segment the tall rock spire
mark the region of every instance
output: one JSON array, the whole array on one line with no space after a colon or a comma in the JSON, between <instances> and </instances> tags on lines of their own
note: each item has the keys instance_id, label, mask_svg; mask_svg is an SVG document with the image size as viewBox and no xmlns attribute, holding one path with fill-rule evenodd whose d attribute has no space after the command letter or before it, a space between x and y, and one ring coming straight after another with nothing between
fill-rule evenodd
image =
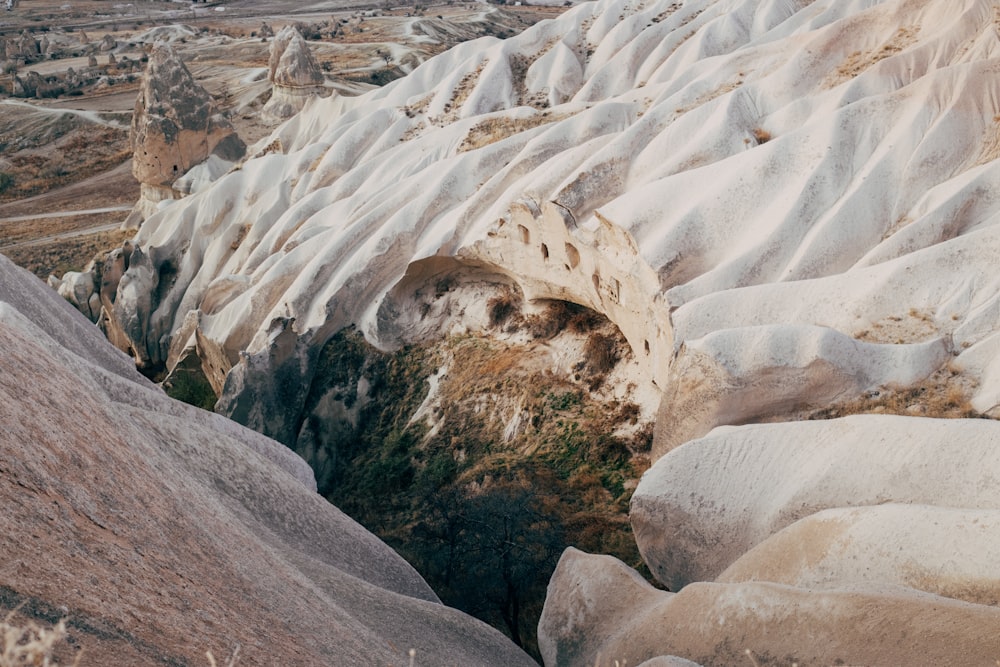
<instances>
[{"instance_id":1,"label":"tall rock spire","mask_svg":"<svg viewBox=\"0 0 1000 667\"><path fill-rule=\"evenodd\" d=\"M142 185L142 196L125 226L135 226L155 211L158 202L182 196L171 185L184 173L214 155L229 162L242 158L246 148L229 121L220 111L209 93L197 83L181 60L167 43L158 43L151 51L147 70L137 97L131 128L130 139L133 152L133 174Z\"/></svg>"}]
</instances>

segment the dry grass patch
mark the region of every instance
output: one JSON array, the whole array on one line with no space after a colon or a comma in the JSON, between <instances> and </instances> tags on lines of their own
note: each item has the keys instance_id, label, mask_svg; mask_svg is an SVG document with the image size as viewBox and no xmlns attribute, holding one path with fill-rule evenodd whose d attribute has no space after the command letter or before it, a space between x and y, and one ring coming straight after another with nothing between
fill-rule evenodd
<instances>
[{"instance_id":1,"label":"dry grass patch","mask_svg":"<svg viewBox=\"0 0 1000 667\"><path fill-rule=\"evenodd\" d=\"M752 130L752 135L757 144L760 145L769 142L772 138L772 134L767 130L759 127Z\"/></svg>"},{"instance_id":2,"label":"dry grass patch","mask_svg":"<svg viewBox=\"0 0 1000 667\"><path fill-rule=\"evenodd\" d=\"M736 80L728 82L718 87L699 96L689 103L675 110L676 115L682 115L736 89L744 83L742 72Z\"/></svg>"},{"instance_id":3,"label":"dry grass patch","mask_svg":"<svg viewBox=\"0 0 1000 667\"><path fill-rule=\"evenodd\" d=\"M855 339L871 343L888 344L908 344L926 341L940 335L941 332L932 312L912 308L904 315L893 315L871 323L867 328L854 333Z\"/></svg>"},{"instance_id":4,"label":"dry grass patch","mask_svg":"<svg viewBox=\"0 0 1000 667\"><path fill-rule=\"evenodd\" d=\"M489 317L489 326L492 328L497 328L502 326L510 320L514 315L519 315L520 307L520 303L516 296L510 292L505 292L490 298L487 302L487 310Z\"/></svg>"},{"instance_id":5,"label":"dry grass patch","mask_svg":"<svg viewBox=\"0 0 1000 667\"><path fill-rule=\"evenodd\" d=\"M553 114L549 112L544 112L525 118L513 118L506 116L496 116L485 120L472 127L457 151L465 152L477 149L497 142L519 133L565 118L564 115Z\"/></svg>"},{"instance_id":6,"label":"dry grass patch","mask_svg":"<svg viewBox=\"0 0 1000 667\"><path fill-rule=\"evenodd\" d=\"M483 71L489 62L488 60L484 60L475 70L464 75L452 92L452 96L444 107L444 115L430 119L433 124L441 126L454 121L458 117L457 112L467 100L476 86Z\"/></svg>"},{"instance_id":7,"label":"dry grass patch","mask_svg":"<svg viewBox=\"0 0 1000 667\"><path fill-rule=\"evenodd\" d=\"M519 328L524 328L535 340L548 340L566 330L579 334L587 333L607 323L607 319L602 315L591 309L566 301L555 300L550 301L543 312L531 314L525 317L511 317L506 331L511 332Z\"/></svg>"},{"instance_id":8,"label":"dry grass patch","mask_svg":"<svg viewBox=\"0 0 1000 667\"><path fill-rule=\"evenodd\" d=\"M131 157L128 141L128 130L105 127L91 130L87 127L72 130L65 135L59 135L50 143L18 150L18 146L6 146L0 141L0 150L15 151L9 153L0 183L0 201L11 201L47 192L57 187L82 180L90 176L111 170Z\"/></svg>"},{"instance_id":9,"label":"dry grass patch","mask_svg":"<svg viewBox=\"0 0 1000 667\"><path fill-rule=\"evenodd\" d=\"M108 231L35 245L28 245L5 249L0 251L15 263L33 273L44 280L50 275L61 275L67 271L81 271L97 254L102 254L110 249L121 246L122 242L131 237L133 233L116 229Z\"/></svg>"},{"instance_id":10,"label":"dry grass patch","mask_svg":"<svg viewBox=\"0 0 1000 667\"><path fill-rule=\"evenodd\" d=\"M857 414L886 414L940 418L989 418L974 409L970 403L971 397L976 387L976 381L949 365L940 369L920 383L909 387L890 387L866 393L860 397L809 413L805 419L831 419Z\"/></svg>"},{"instance_id":11,"label":"dry grass patch","mask_svg":"<svg viewBox=\"0 0 1000 667\"><path fill-rule=\"evenodd\" d=\"M832 88L859 75L882 60L897 54L916 41L920 29L918 25L899 28L894 36L879 48L866 52L856 51L850 54L837 70L830 75L824 83L824 88Z\"/></svg>"},{"instance_id":12,"label":"dry grass patch","mask_svg":"<svg viewBox=\"0 0 1000 667\"><path fill-rule=\"evenodd\" d=\"M588 367L595 373L607 373L616 365L620 358L619 342L616 337L594 331L588 338L584 348L584 356Z\"/></svg>"}]
</instances>

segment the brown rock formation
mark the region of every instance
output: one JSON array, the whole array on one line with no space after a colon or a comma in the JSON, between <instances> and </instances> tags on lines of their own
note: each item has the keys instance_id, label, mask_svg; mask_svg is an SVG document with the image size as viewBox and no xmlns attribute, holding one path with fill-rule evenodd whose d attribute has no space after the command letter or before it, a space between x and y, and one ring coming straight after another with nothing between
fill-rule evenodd
<instances>
[{"instance_id":1,"label":"brown rock formation","mask_svg":"<svg viewBox=\"0 0 1000 667\"><path fill-rule=\"evenodd\" d=\"M134 153L133 173L142 185L142 199L126 222L126 226L135 226L154 211L158 202L180 196L170 187L173 182L192 167L214 155L228 161L238 160L245 151L245 145L226 118L221 113L208 92L196 83L184 64L168 44L160 43L153 49L136 103L131 129L131 141Z\"/></svg>"}]
</instances>

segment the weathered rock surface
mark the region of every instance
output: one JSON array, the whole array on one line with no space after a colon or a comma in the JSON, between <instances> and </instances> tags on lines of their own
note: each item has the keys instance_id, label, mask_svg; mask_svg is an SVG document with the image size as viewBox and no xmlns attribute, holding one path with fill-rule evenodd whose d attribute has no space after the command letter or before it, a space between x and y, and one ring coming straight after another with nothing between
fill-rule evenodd
<instances>
[{"instance_id":1,"label":"weathered rock surface","mask_svg":"<svg viewBox=\"0 0 1000 667\"><path fill-rule=\"evenodd\" d=\"M701 667L696 663L686 659L675 656L657 656L641 663L638 667Z\"/></svg>"},{"instance_id":2,"label":"weathered rock surface","mask_svg":"<svg viewBox=\"0 0 1000 667\"><path fill-rule=\"evenodd\" d=\"M653 458L657 459L678 445L706 434L717 425L746 423L800 410L821 408L887 386L910 386L925 378L952 358L949 340L938 338L922 343L891 345L864 343L831 329L805 325L782 325L777 324L718 330L698 339L684 342L670 366L668 383L657 420Z\"/></svg>"},{"instance_id":3,"label":"weathered rock surface","mask_svg":"<svg viewBox=\"0 0 1000 667\"><path fill-rule=\"evenodd\" d=\"M539 628L539 640L546 666L579 666L599 664L638 664L661 655L675 655L706 665L751 665L747 650L762 664L828 665L833 664L892 665L899 664L989 664L1000 649L1000 640L991 629L1000 619L1000 608L968 603L901 588L817 591L764 582L692 584L675 594L654 589L618 560L605 556L594 556L567 549L553 576ZM620 625L608 623L607 616L623 609Z\"/></svg>"},{"instance_id":4,"label":"weathered rock surface","mask_svg":"<svg viewBox=\"0 0 1000 667\"><path fill-rule=\"evenodd\" d=\"M136 372L131 360L109 346L97 330L43 283L0 257L0 483L3 575L0 579L0 606L47 621L66 616L73 646L84 647L86 664L203 664L206 649L221 657L240 645L240 665L406 664L410 647L416 649L418 664L531 665L530 659L494 630L439 603L421 578L395 553L316 494L311 470L285 447L221 417L172 401Z\"/></svg>"},{"instance_id":5,"label":"weathered rock surface","mask_svg":"<svg viewBox=\"0 0 1000 667\"><path fill-rule=\"evenodd\" d=\"M133 174L142 186L142 197L135 210L126 222L126 226L135 226L155 211L159 202L175 198L178 194L171 185L188 170L215 154L226 161L235 161L244 155L245 147L230 123L220 111L207 91L195 82L189 71L167 42L158 42L152 49L144 78L135 105L130 138L133 150Z\"/></svg>"},{"instance_id":6,"label":"weathered rock surface","mask_svg":"<svg viewBox=\"0 0 1000 667\"><path fill-rule=\"evenodd\" d=\"M272 85L272 95L261 111L262 117L268 122L277 123L292 116L303 108L309 99L322 95L327 92L324 86L324 76L301 33L292 25L287 25L274 37L270 48L268 68L268 79Z\"/></svg>"},{"instance_id":7,"label":"weathered rock surface","mask_svg":"<svg viewBox=\"0 0 1000 667\"><path fill-rule=\"evenodd\" d=\"M778 532L744 554L716 578L720 582L767 581L810 589L828 589L873 586L884 584L903 586L973 603L1000 606L1000 574L995 567L1000 551L1000 511L959 509L921 505L887 504L883 505L824 510L803 518Z\"/></svg>"},{"instance_id":8,"label":"weathered rock surface","mask_svg":"<svg viewBox=\"0 0 1000 667\"><path fill-rule=\"evenodd\" d=\"M630 515L640 552L656 578L675 591L694 581L712 581L750 549L797 520L825 509L897 503L905 503L974 510L1000 509L1000 489L990 481L1000 475L1000 423L988 420L949 420L894 416L863 415L832 420L717 428L706 437L686 443L658 460L642 479L633 496ZM913 540L919 541L920 529L906 527ZM952 548L950 540L938 543L943 550Z\"/></svg>"},{"instance_id":9,"label":"weathered rock surface","mask_svg":"<svg viewBox=\"0 0 1000 667\"><path fill-rule=\"evenodd\" d=\"M816 664L978 663L997 650L993 636L961 633L1000 614L1000 580L993 565L1000 554L1000 496L993 482L1000 471L1000 423L987 420L952 420L880 415L860 415L832 420L720 427L667 453L644 475L633 496L630 515L640 551L652 574L676 593L656 592L620 562L567 552L551 583L540 629L547 665L585 665L597 655L623 655L632 663L660 653L671 653L708 664L731 664L746 649L763 660ZM623 621L613 610L634 599L636 617Z\"/></svg>"},{"instance_id":10,"label":"weathered rock surface","mask_svg":"<svg viewBox=\"0 0 1000 667\"><path fill-rule=\"evenodd\" d=\"M636 381L676 390L669 366L703 343L702 360L720 374L716 394L702 397L714 412L656 449L659 453L717 424L786 416L790 410L894 380L892 371L859 376L850 354L807 355L813 333L798 339L794 369L717 343L756 339L751 328L787 325L821 328L887 348L859 346L865 359L896 359L894 346L954 344L955 351L977 345L1000 328L993 266L1000 247L996 198L984 195L1000 188L992 75L997 48L992 5L986 0L787 3L713 0L635 4L606 0L582 5L510 39L466 43L425 63L405 78L358 98L322 99L288 121L238 170L153 218L135 238L140 247L155 246L168 281L159 281L147 327L129 344L138 359L168 366L167 349L193 347L194 329L227 353L230 373L219 408L286 442L293 442L316 353L335 331L354 324L382 348L400 345L407 335L394 316L412 293L449 276L513 281L528 299L563 298L599 310L619 326L639 360ZM941 358L929 351L905 362L912 378ZM276 322L285 322L295 344L272 345ZM782 391L764 404L751 395L761 382ZM736 369L711 356L722 352L745 363ZM420 268L433 258L437 271Z\"/></svg>"}]
</instances>

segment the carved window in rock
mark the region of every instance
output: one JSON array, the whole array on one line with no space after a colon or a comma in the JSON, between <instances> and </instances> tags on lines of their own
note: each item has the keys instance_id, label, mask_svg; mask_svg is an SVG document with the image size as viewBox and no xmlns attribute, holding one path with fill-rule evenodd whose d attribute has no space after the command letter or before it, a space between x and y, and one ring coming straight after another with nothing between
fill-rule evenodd
<instances>
[{"instance_id":1,"label":"carved window in rock","mask_svg":"<svg viewBox=\"0 0 1000 667\"><path fill-rule=\"evenodd\" d=\"M518 224L518 232L520 240L522 243L526 244L530 243L530 232L526 226Z\"/></svg>"},{"instance_id":2,"label":"carved window in rock","mask_svg":"<svg viewBox=\"0 0 1000 667\"><path fill-rule=\"evenodd\" d=\"M569 243L565 243L565 251L567 256L569 269L575 269L580 263L580 254L576 247Z\"/></svg>"}]
</instances>

